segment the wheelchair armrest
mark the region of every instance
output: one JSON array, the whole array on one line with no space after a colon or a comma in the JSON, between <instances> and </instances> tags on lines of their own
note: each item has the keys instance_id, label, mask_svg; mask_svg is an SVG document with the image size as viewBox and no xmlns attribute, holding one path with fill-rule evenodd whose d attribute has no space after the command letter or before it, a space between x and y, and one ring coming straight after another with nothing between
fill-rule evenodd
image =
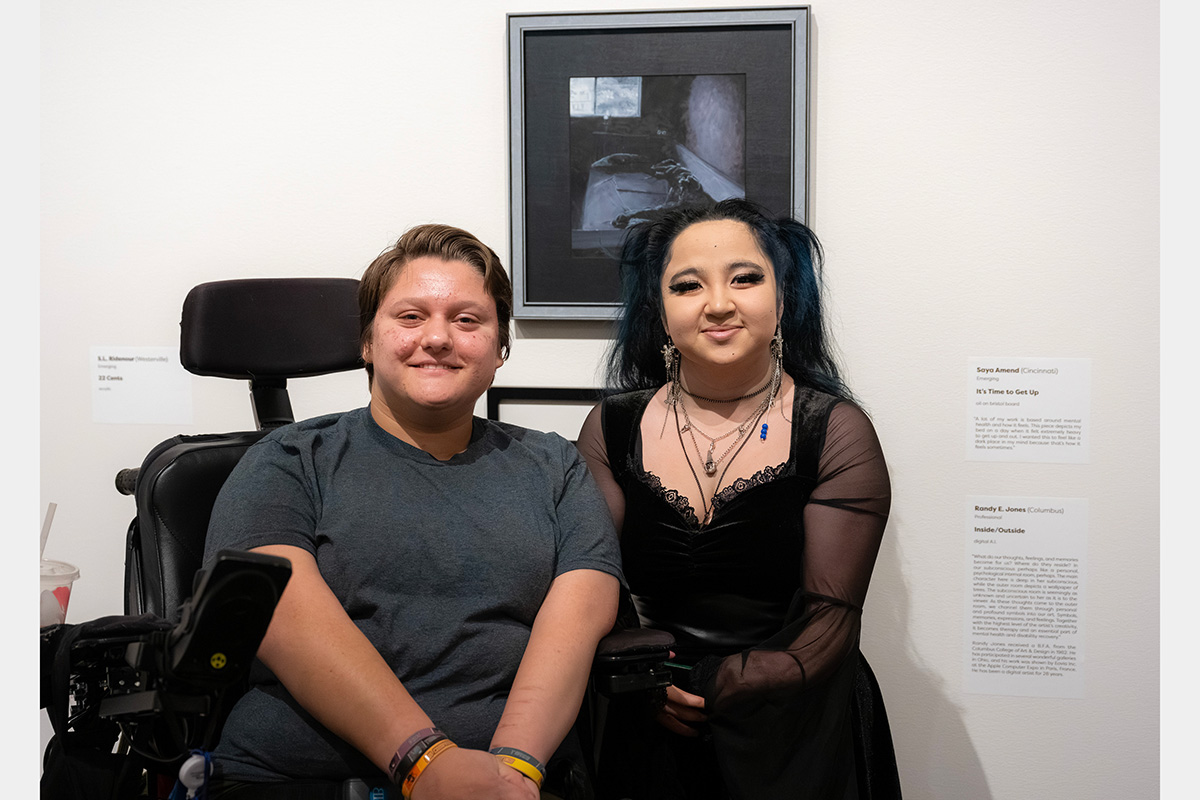
<instances>
[{"instance_id":1,"label":"wheelchair armrest","mask_svg":"<svg viewBox=\"0 0 1200 800\"><path fill-rule=\"evenodd\" d=\"M666 664L675 641L671 634L663 631L641 628L625 628L615 630L601 639L593 665L592 675L596 690L607 696L663 688L671 684L671 674Z\"/></svg>"}]
</instances>

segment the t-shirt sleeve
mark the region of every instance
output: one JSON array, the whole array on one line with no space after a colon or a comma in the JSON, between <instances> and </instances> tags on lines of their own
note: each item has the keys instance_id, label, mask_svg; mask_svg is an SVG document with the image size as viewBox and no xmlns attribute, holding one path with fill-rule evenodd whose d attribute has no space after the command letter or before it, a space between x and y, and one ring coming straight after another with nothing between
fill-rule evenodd
<instances>
[{"instance_id":1,"label":"t-shirt sleeve","mask_svg":"<svg viewBox=\"0 0 1200 800\"><path fill-rule=\"evenodd\" d=\"M274 438L266 438L252 446L231 473L215 501L205 545L205 564L221 549L248 550L260 546L281 544L299 547L315 554L318 511L311 481L301 451Z\"/></svg>"},{"instance_id":2,"label":"t-shirt sleeve","mask_svg":"<svg viewBox=\"0 0 1200 800\"><path fill-rule=\"evenodd\" d=\"M562 490L556 504L559 531L558 550L555 576L577 569L594 569L613 575L624 583L616 532L605 501L583 458L575 447L564 440L564 462L566 466Z\"/></svg>"},{"instance_id":3,"label":"t-shirt sleeve","mask_svg":"<svg viewBox=\"0 0 1200 800\"><path fill-rule=\"evenodd\" d=\"M769 694L784 699L820 686L836 672L857 646L862 608L890 509L890 482L880 443L866 414L850 403L838 403L831 412L819 465L818 482L808 502L797 512L803 514L805 534L803 584L793 603L793 609L783 630L769 640L742 653L709 664L702 670L706 693L716 708L741 696Z\"/></svg>"}]
</instances>

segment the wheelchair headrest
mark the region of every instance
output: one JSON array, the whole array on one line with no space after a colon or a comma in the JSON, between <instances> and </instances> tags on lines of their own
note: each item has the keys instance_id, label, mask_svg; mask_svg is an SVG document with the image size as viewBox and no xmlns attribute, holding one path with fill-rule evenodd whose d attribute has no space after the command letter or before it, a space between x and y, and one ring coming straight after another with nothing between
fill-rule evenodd
<instances>
[{"instance_id":1,"label":"wheelchair headrest","mask_svg":"<svg viewBox=\"0 0 1200 800\"><path fill-rule=\"evenodd\" d=\"M256 380L299 378L361 368L357 296L358 280L346 278L288 278L284 279L243 279L204 283L193 288L184 301L181 324L180 360L186 370L197 375Z\"/></svg>"}]
</instances>

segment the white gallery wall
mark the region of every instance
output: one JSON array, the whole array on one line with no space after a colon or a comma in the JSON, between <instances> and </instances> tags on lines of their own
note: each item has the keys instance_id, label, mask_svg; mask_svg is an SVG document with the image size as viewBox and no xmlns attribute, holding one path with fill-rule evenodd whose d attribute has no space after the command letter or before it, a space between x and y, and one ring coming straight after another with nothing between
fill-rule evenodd
<instances>
[{"instance_id":1,"label":"white gallery wall","mask_svg":"<svg viewBox=\"0 0 1200 800\"><path fill-rule=\"evenodd\" d=\"M1159 21L1157 4L1111 0L1015 0L1011 2L815 0L812 7L809 220L825 245L833 327L850 383L873 417L890 464L895 503L865 611L863 647L884 688L906 797L957 800L1148 798L1159 794L1159 671ZM93 423L90 347L177 347L180 302L194 284L228 277L358 276L370 260L410 225L439 220L469 229L509 259L506 12L659 8L671 3L531 1L523 5L467 0L418 5L387 0L223 0L43 1L40 14L40 515L49 501L58 505L47 555L80 566L68 622L122 612L123 541L134 503L114 490L113 476L171 435L241 429L253 424L244 384L192 377L193 425ZM1088 506L1084 697L1066 700L964 692L965 497L980 494L1086 498ZM964 460L968 357L1091 358L1091 450L1088 464L995 464ZM594 386L607 339L604 323L519 321L499 386ZM291 382L293 405L301 418L365 403L365 379L355 374Z\"/></svg>"}]
</instances>

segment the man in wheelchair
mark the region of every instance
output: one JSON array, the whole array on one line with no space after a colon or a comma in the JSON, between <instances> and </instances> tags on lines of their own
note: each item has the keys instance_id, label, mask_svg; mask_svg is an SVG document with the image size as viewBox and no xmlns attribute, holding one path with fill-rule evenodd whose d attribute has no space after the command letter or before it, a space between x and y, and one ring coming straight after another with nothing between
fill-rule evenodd
<instances>
[{"instance_id":1,"label":"man in wheelchair","mask_svg":"<svg viewBox=\"0 0 1200 800\"><path fill-rule=\"evenodd\" d=\"M245 452L216 498L205 544L205 564L230 549L287 560L292 568L249 672L249 687L226 717L199 796L214 798L343 798L349 781L389 787L386 797L527 800L560 795L587 757L573 730L600 639L614 627L621 579L616 537L606 507L576 449L560 437L474 417L473 410L508 353L512 287L495 253L464 230L425 224L407 232L368 266L358 290L361 353L369 375L369 406L279 427Z\"/></svg>"},{"instance_id":2,"label":"man in wheelchair","mask_svg":"<svg viewBox=\"0 0 1200 800\"><path fill-rule=\"evenodd\" d=\"M284 557L293 569L257 655L270 672L252 673L250 690L231 711L216 751L212 797L272 797L328 797L349 777L388 778L409 798L537 799L548 766L575 721L598 641L615 623L620 573L616 539L603 503L578 453L562 438L475 418L472 411L508 353L511 285L494 252L465 231L428 224L409 231L369 266L359 287L361 347L370 382L369 407L285 426L249 450L226 482L212 513L206 555L228 547Z\"/></svg>"}]
</instances>

